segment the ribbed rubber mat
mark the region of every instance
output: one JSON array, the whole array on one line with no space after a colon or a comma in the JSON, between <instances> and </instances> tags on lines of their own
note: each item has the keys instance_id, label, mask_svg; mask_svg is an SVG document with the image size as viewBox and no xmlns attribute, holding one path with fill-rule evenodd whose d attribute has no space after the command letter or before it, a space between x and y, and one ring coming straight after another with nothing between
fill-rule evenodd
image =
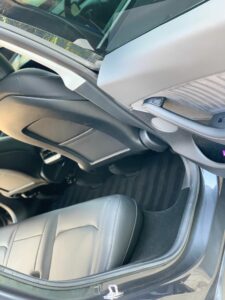
<instances>
[{"instance_id":1,"label":"ribbed rubber mat","mask_svg":"<svg viewBox=\"0 0 225 300\"><path fill-rule=\"evenodd\" d=\"M184 175L184 167L180 157L168 151L163 153L147 153L142 156L141 164L139 169L133 176L117 175L112 175L105 180L101 185L95 188L88 186L80 186L76 184L71 185L62 197L53 203L51 209L55 209L64 207L89 200L108 195L121 194L134 198L144 211L161 211L167 209L175 204L180 192L182 186Z\"/></svg>"}]
</instances>

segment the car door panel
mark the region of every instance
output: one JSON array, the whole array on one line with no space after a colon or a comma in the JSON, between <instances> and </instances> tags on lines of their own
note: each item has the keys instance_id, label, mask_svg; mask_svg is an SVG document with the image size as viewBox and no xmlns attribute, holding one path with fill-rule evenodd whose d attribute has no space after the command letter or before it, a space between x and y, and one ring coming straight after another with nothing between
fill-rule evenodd
<instances>
[{"instance_id":1,"label":"car door panel","mask_svg":"<svg viewBox=\"0 0 225 300\"><path fill-rule=\"evenodd\" d=\"M126 107L149 127L150 132L154 131L155 135L168 144L176 152L190 159L205 168L221 176L225 176L225 78L224 74L225 68L224 58L225 46L224 40L225 28L225 17L222 11L225 7L224 1L216 0L206 2L192 10L154 29L121 47L106 55L101 66L98 79L98 87L115 99L115 101Z\"/></svg>"}]
</instances>

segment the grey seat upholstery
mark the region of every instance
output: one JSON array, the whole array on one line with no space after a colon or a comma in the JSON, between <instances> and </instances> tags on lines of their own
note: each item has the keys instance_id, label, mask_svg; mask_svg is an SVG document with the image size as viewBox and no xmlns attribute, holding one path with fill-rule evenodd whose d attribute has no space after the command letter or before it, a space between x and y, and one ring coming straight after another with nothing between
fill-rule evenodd
<instances>
[{"instance_id":1,"label":"grey seat upholstery","mask_svg":"<svg viewBox=\"0 0 225 300\"><path fill-rule=\"evenodd\" d=\"M51 212L28 219L18 224L8 226L0 229L0 264L7 267L25 274L35 276L47 280L67 280L74 279L106 271L122 265L129 255L136 242L141 222L141 217L137 207L134 201L124 196L116 195L101 198Z\"/></svg>"}]
</instances>

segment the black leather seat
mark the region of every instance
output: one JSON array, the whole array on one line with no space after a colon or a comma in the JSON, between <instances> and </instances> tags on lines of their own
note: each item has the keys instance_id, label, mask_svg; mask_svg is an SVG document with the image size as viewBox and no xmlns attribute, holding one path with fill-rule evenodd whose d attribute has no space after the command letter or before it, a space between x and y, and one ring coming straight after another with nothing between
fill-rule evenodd
<instances>
[{"instance_id":1,"label":"black leather seat","mask_svg":"<svg viewBox=\"0 0 225 300\"><path fill-rule=\"evenodd\" d=\"M52 281L74 279L106 271L120 266L127 260L135 245L141 225L141 216L134 201L124 196L116 195L97 199L34 217L17 224L8 226L0 229L0 264L7 267L25 274Z\"/></svg>"},{"instance_id":2,"label":"black leather seat","mask_svg":"<svg viewBox=\"0 0 225 300\"><path fill-rule=\"evenodd\" d=\"M32 68L28 69L24 69L14 72L7 61L0 54L0 128L2 132L19 141L58 153L75 161L84 169L89 169L100 165L106 164L117 157L122 155L140 152L147 149L140 139L140 133L138 129L120 120L115 116L103 110L99 106L79 95L76 91L72 91L66 88L61 78L56 74L43 70Z\"/></svg>"}]
</instances>

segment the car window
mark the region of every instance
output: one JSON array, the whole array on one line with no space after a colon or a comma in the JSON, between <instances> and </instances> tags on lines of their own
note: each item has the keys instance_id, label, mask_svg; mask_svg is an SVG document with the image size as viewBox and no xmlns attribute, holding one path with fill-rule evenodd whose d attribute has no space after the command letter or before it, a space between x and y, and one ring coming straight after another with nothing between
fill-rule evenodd
<instances>
[{"instance_id":1,"label":"car window","mask_svg":"<svg viewBox=\"0 0 225 300\"><path fill-rule=\"evenodd\" d=\"M187 11L206 1L207 0L105 0L0 0L0 14L9 19L24 23L40 30L47 33L44 36L51 34L62 38L80 47L103 55L121 46L158 26ZM22 26L26 30L31 31L28 27Z\"/></svg>"}]
</instances>

